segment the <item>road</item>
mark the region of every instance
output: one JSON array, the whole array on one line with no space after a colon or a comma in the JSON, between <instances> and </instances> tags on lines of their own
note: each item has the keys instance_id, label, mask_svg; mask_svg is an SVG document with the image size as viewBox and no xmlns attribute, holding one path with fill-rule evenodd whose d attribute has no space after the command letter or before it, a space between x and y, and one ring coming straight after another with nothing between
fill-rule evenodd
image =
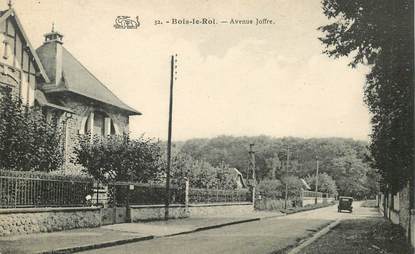
<instances>
[{"instance_id":1,"label":"road","mask_svg":"<svg viewBox=\"0 0 415 254\"><path fill-rule=\"evenodd\" d=\"M285 216L229 226L190 234L163 238L106 248L84 252L85 253L153 253L157 254L172 253L196 253L200 254L227 253L276 253L295 244L298 240L303 239L309 236L318 229L339 218L357 218L360 216L365 216L364 209L360 209L358 203L353 205L356 208L353 214L345 213L337 213L337 207L335 206Z\"/></svg>"}]
</instances>

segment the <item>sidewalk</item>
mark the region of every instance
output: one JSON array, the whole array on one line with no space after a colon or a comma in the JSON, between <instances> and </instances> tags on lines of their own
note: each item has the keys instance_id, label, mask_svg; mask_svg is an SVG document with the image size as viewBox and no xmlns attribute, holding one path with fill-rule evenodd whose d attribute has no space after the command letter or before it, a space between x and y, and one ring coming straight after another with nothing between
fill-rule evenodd
<instances>
[{"instance_id":1,"label":"sidewalk","mask_svg":"<svg viewBox=\"0 0 415 254\"><path fill-rule=\"evenodd\" d=\"M282 216L284 214L277 212L253 212L248 214L217 216L198 218L191 218L163 221L156 221L140 223L129 223L109 225L98 228L70 230L66 231L13 236L9 237L0 237L0 254L13 253L67 253L89 249L93 249L152 239L156 237L166 237L181 234L185 234L229 225Z\"/></svg>"},{"instance_id":2,"label":"sidewalk","mask_svg":"<svg viewBox=\"0 0 415 254\"><path fill-rule=\"evenodd\" d=\"M404 236L404 232L398 225L394 225L390 222L379 215L375 216L370 216L371 212L375 213L376 208L360 208L367 214L358 214L356 218L343 220L328 233L298 252L302 254L318 254L343 253L388 254L410 254L415 253L411 249Z\"/></svg>"}]
</instances>

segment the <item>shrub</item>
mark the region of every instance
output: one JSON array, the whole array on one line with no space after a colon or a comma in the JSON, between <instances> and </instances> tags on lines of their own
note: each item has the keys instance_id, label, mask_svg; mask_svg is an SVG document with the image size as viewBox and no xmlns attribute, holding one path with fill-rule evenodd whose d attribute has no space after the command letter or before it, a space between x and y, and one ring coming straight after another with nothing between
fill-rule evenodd
<instances>
[{"instance_id":1,"label":"shrub","mask_svg":"<svg viewBox=\"0 0 415 254\"><path fill-rule=\"evenodd\" d=\"M58 169L64 162L63 152L61 140L61 131L56 121L47 121L39 109L25 107L19 98L14 98L9 90L4 90L5 92L0 95L0 168L11 170L20 170L27 171L31 170L44 171L50 171Z\"/></svg>"},{"instance_id":2,"label":"shrub","mask_svg":"<svg viewBox=\"0 0 415 254\"><path fill-rule=\"evenodd\" d=\"M229 168L226 164L222 164L216 167L205 161L194 160L193 158L188 155L181 153L175 153L172 157L171 175L173 183L178 183L185 177L189 179L190 185L192 188L213 189L234 189L238 186L236 182L237 176L236 172L231 168ZM164 163L166 164L166 159L163 159Z\"/></svg>"},{"instance_id":3,"label":"shrub","mask_svg":"<svg viewBox=\"0 0 415 254\"><path fill-rule=\"evenodd\" d=\"M161 156L161 152L159 144L153 140L142 137L135 139L130 139L127 135L119 136L114 136L100 137L96 136L91 140L91 136L85 135L80 138L79 146L74 148L75 158L74 162L82 165L88 173L95 178L103 182L116 181L127 181L148 182L156 178L162 169Z\"/></svg>"}]
</instances>

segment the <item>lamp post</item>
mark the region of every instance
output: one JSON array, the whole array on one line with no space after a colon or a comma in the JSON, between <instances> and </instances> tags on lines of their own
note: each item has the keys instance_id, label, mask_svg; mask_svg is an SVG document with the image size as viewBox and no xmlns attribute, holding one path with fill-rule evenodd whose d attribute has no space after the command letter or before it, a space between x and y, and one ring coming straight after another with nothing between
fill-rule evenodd
<instances>
[{"instance_id":1,"label":"lamp post","mask_svg":"<svg viewBox=\"0 0 415 254\"><path fill-rule=\"evenodd\" d=\"M317 155L316 157L316 179L315 194L315 204L317 204L318 200L317 196L318 194L318 182L319 166L319 161Z\"/></svg>"}]
</instances>

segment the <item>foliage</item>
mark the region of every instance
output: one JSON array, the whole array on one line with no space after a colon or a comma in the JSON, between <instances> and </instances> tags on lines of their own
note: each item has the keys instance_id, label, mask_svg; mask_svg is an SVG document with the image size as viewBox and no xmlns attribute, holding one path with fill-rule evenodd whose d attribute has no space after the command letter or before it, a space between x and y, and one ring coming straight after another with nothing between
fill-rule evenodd
<instances>
[{"instance_id":1,"label":"foliage","mask_svg":"<svg viewBox=\"0 0 415 254\"><path fill-rule=\"evenodd\" d=\"M300 179L296 176L291 175L289 176L285 176L281 179L284 187L287 183L288 191L288 195L291 196L298 196L298 194L302 191L303 187L303 184Z\"/></svg>"},{"instance_id":2,"label":"foliage","mask_svg":"<svg viewBox=\"0 0 415 254\"><path fill-rule=\"evenodd\" d=\"M321 192L328 193L336 195L338 194L336 183L331 176L330 176L326 173L322 173L318 175L318 191ZM314 176L309 176L304 179L309 185L311 188L311 190L315 190L316 180L315 174Z\"/></svg>"},{"instance_id":3,"label":"foliage","mask_svg":"<svg viewBox=\"0 0 415 254\"><path fill-rule=\"evenodd\" d=\"M377 184L373 184L373 180L376 175L376 170L370 167L368 150L366 142L349 139L339 138L315 138L311 139L293 138L273 138L265 136L247 137L220 136L209 139L192 139L181 143L179 148L182 153L191 157L196 160L203 160L208 162L214 167L224 163L232 167L240 169L246 178L251 176L247 174L247 169L249 156L248 152L249 144L254 143L255 156L256 160L256 173L259 184L264 181L272 179L281 179L286 175L290 175L302 178L315 175L316 166L316 157L319 157L319 171L321 174L325 173L333 179L337 185L339 193L346 192L357 193L371 196ZM287 168L287 148L289 148L289 153L290 160ZM348 186L350 182L354 183L354 178L358 180L355 185Z\"/></svg>"},{"instance_id":4,"label":"foliage","mask_svg":"<svg viewBox=\"0 0 415 254\"><path fill-rule=\"evenodd\" d=\"M41 171L50 171L58 169L63 163L63 152L61 142L61 132L59 127L57 121L48 121L38 109L28 107L23 105L20 99L13 96L10 90L6 89L0 96L0 168L11 170L19 170L28 171L32 170Z\"/></svg>"},{"instance_id":5,"label":"foliage","mask_svg":"<svg viewBox=\"0 0 415 254\"><path fill-rule=\"evenodd\" d=\"M262 181L256 186L256 190L262 193L267 193L278 192L282 193L282 189L283 187L285 188L282 184L280 180L279 180L266 179Z\"/></svg>"},{"instance_id":6,"label":"foliage","mask_svg":"<svg viewBox=\"0 0 415 254\"><path fill-rule=\"evenodd\" d=\"M173 182L177 182L186 177L189 179L190 185L193 188L218 189L235 189L237 186L236 181L237 177L236 172L225 164L219 164L219 166L214 167L209 163L205 161L201 160L195 160L188 155L179 152L175 152L172 157L171 173Z\"/></svg>"},{"instance_id":7,"label":"foliage","mask_svg":"<svg viewBox=\"0 0 415 254\"><path fill-rule=\"evenodd\" d=\"M137 184L134 184L134 188L132 191L129 184L123 184L109 185L109 198L108 203L112 206L125 206L126 204L135 205L155 205L164 204L166 195L166 190L165 185L158 185L146 183L141 183ZM179 186L170 186L170 204L183 204L185 201L185 196L184 189Z\"/></svg>"},{"instance_id":8,"label":"foliage","mask_svg":"<svg viewBox=\"0 0 415 254\"><path fill-rule=\"evenodd\" d=\"M128 181L147 182L155 178L161 169L161 153L159 144L151 139L146 139L142 137L135 139L130 139L127 135L111 136L104 137L94 136L92 140L88 134L80 137L79 146L75 147L74 152L76 156L74 163L81 164L90 175L99 180L104 182L113 181Z\"/></svg>"},{"instance_id":9,"label":"foliage","mask_svg":"<svg viewBox=\"0 0 415 254\"><path fill-rule=\"evenodd\" d=\"M321 40L326 47L325 53L332 57L351 56L353 59L350 66L354 67L359 64L370 64L371 70L366 78L365 95L365 101L372 115L372 130L370 150L373 157L373 166L378 168L383 178L384 184L388 184L394 192L399 191L411 177L413 169L413 139L413 82L413 36L413 1L409 0L390 1L384 0L361 0L353 1L331 0L323 0L323 13L333 22L320 28L324 35Z\"/></svg>"}]
</instances>

